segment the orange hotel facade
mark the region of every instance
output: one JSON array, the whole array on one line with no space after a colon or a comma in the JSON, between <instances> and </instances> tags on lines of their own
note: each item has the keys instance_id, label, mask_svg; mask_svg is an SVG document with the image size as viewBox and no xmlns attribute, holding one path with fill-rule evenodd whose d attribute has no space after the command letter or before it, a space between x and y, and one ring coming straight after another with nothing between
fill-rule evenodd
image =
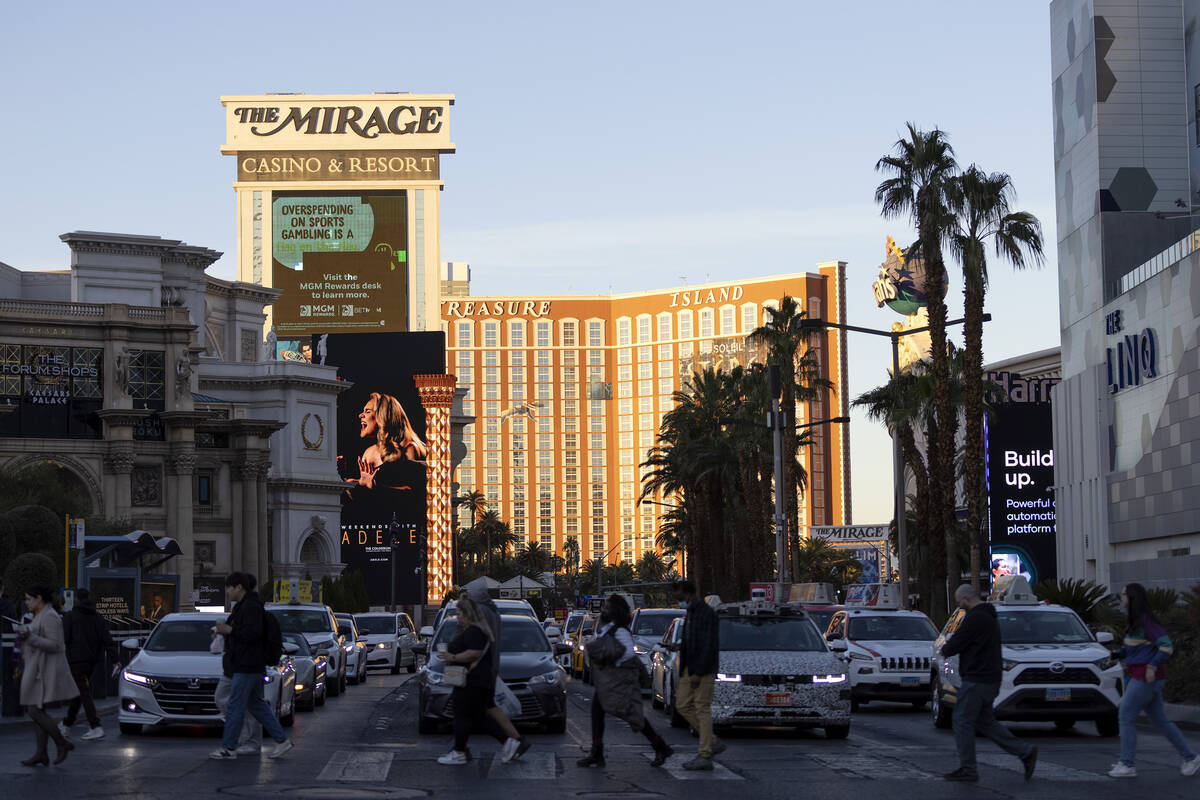
<instances>
[{"instance_id":1,"label":"orange hotel facade","mask_svg":"<svg viewBox=\"0 0 1200 800\"><path fill-rule=\"evenodd\" d=\"M745 337L764 321L764 310L788 294L798 299L810 317L841 323L845 316L845 261L819 263L812 272L609 296L507 297L441 296L440 311L448 349L447 367L467 391L464 402L466 455L453 475L455 493L479 490L516 534L561 556L566 540L577 539L582 559L607 557L608 562L635 561L653 547L663 506L639 502L642 463L676 391L696 369L712 365L730 367L754 358ZM799 510L800 526L850 524L849 428L845 425L814 425L812 446L800 455L810 479ZM823 374L834 386L824 399L797 406L797 424L849 414L846 332L831 329L815 345Z\"/></svg>"}]
</instances>

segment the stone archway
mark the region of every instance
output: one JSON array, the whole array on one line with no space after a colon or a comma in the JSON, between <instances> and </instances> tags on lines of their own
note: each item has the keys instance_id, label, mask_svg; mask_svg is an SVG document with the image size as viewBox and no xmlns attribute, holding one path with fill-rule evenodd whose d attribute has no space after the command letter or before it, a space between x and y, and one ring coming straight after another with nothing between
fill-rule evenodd
<instances>
[{"instance_id":1,"label":"stone archway","mask_svg":"<svg viewBox=\"0 0 1200 800\"><path fill-rule=\"evenodd\" d=\"M87 505L83 516L94 515L102 516L104 508L100 484L96 477L83 463L69 456L57 455L52 457L40 454L29 454L12 459L3 466L5 470L15 472L35 465L46 464L54 467L58 478L65 490L84 499Z\"/></svg>"}]
</instances>

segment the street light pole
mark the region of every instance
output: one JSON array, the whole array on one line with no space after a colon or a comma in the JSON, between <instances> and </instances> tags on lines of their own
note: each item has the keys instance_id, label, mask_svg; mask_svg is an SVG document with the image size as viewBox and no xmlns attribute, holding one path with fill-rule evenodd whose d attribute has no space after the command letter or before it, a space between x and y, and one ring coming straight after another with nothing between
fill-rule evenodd
<instances>
[{"instance_id":1,"label":"street light pole","mask_svg":"<svg viewBox=\"0 0 1200 800\"><path fill-rule=\"evenodd\" d=\"M597 594L602 597L603 595L602 589L603 583L603 569L605 565L605 562L609 554L618 547L622 543L618 542L601 557L599 567L597 573Z\"/></svg>"},{"instance_id":2,"label":"street light pole","mask_svg":"<svg viewBox=\"0 0 1200 800\"><path fill-rule=\"evenodd\" d=\"M777 600L781 593L783 584L787 582L786 569L784 532L785 510L784 500L783 421L780 411L781 373L779 365L770 365L768 372L771 401L771 411L768 415L767 426L772 430L774 473L776 567L775 574L776 589L775 593Z\"/></svg>"}]
</instances>

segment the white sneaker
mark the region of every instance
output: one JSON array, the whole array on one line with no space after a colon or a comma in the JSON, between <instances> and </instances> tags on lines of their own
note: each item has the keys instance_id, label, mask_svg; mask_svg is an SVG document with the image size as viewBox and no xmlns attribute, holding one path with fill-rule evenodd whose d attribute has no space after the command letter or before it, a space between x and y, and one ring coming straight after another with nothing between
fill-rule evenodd
<instances>
[{"instance_id":1,"label":"white sneaker","mask_svg":"<svg viewBox=\"0 0 1200 800\"><path fill-rule=\"evenodd\" d=\"M105 737L105 733L101 725L92 728L81 736L81 739L87 741L98 740Z\"/></svg>"},{"instance_id":2,"label":"white sneaker","mask_svg":"<svg viewBox=\"0 0 1200 800\"><path fill-rule=\"evenodd\" d=\"M456 750L452 750L437 759L437 763L445 765L464 765L468 763L465 753Z\"/></svg>"},{"instance_id":3,"label":"white sneaker","mask_svg":"<svg viewBox=\"0 0 1200 800\"><path fill-rule=\"evenodd\" d=\"M1124 762L1118 761L1110 769L1107 774L1111 777L1115 778L1136 777L1137 773L1136 768L1125 764Z\"/></svg>"},{"instance_id":4,"label":"white sneaker","mask_svg":"<svg viewBox=\"0 0 1200 800\"><path fill-rule=\"evenodd\" d=\"M520 745L520 741L517 739L509 738L503 746L501 754L501 761L505 763L510 762L515 755Z\"/></svg>"},{"instance_id":5,"label":"white sneaker","mask_svg":"<svg viewBox=\"0 0 1200 800\"><path fill-rule=\"evenodd\" d=\"M238 757L236 751L223 748L213 751L209 755L209 759L220 760L234 760Z\"/></svg>"},{"instance_id":6,"label":"white sneaker","mask_svg":"<svg viewBox=\"0 0 1200 800\"><path fill-rule=\"evenodd\" d=\"M278 743L270 750L266 754L269 759L277 759L294 747L293 743L291 739L286 739L284 742Z\"/></svg>"},{"instance_id":7,"label":"white sneaker","mask_svg":"<svg viewBox=\"0 0 1200 800\"><path fill-rule=\"evenodd\" d=\"M1200 754L1191 759L1183 762L1182 763L1180 769L1181 774L1185 776L1192 776L1200 772Z\"/></svg>"},{"instance_id":8,"label":"white sneaker","mask_svg":"<svg viewBox=\"0 0 1200 800\"><path fill-rule=\"evenodd\" d=\"M257 756L261 754L261 748L258 746L250 744L244 744L237 747L236 752L239 756L243 755L252 756Z\"/></svg>"},{"instance_id":9,"label":"white sneaker","mask_svg":"<svg viewBox=\"0 0 1200 800\"><path fill-rule=\"evenodd\" d=\"M64 722L60 721L57 726L59 732L63 737L70 738L70 729Z\"/></svg>"}]
</instances>

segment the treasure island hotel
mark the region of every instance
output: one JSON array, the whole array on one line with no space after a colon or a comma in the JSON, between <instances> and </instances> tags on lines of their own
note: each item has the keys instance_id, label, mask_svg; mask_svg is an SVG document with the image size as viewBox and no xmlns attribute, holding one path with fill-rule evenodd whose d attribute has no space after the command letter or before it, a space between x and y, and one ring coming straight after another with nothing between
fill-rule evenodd
<instances>
[{"instance_id":1,"label":"treasure island hotel","mask_svg":"<svg viewBox=\"0 0 1200 800\"><path fill-rule=\"evenodd\" d=\"M658 495L653 503L639 503L642 464L665 414L673 405L672 396L696 370L711 366L730 368L753 358L746 336L764 321L764 312L786 294L799 299L810 317L843 322L845 262L821 262L813 272L610 296L470 297L466 264L453 262L443 265L441 316L448 343L448 365L466 392L464 415L475 420L465 427L466 456L454 475L458 493L477 489L519 536L559 554L568 538L578 541L582 558L634 561L653 548L660 518L672 501ZM800 455L810 479L799 513L801 525L850 523L849 437L844 425L814 425L812 446ZM796 408L797 425L847 414L849 404L845 334L833 330L813 340L823 374L835 387L824 398Z\"/></svg>"}]
</instances>

